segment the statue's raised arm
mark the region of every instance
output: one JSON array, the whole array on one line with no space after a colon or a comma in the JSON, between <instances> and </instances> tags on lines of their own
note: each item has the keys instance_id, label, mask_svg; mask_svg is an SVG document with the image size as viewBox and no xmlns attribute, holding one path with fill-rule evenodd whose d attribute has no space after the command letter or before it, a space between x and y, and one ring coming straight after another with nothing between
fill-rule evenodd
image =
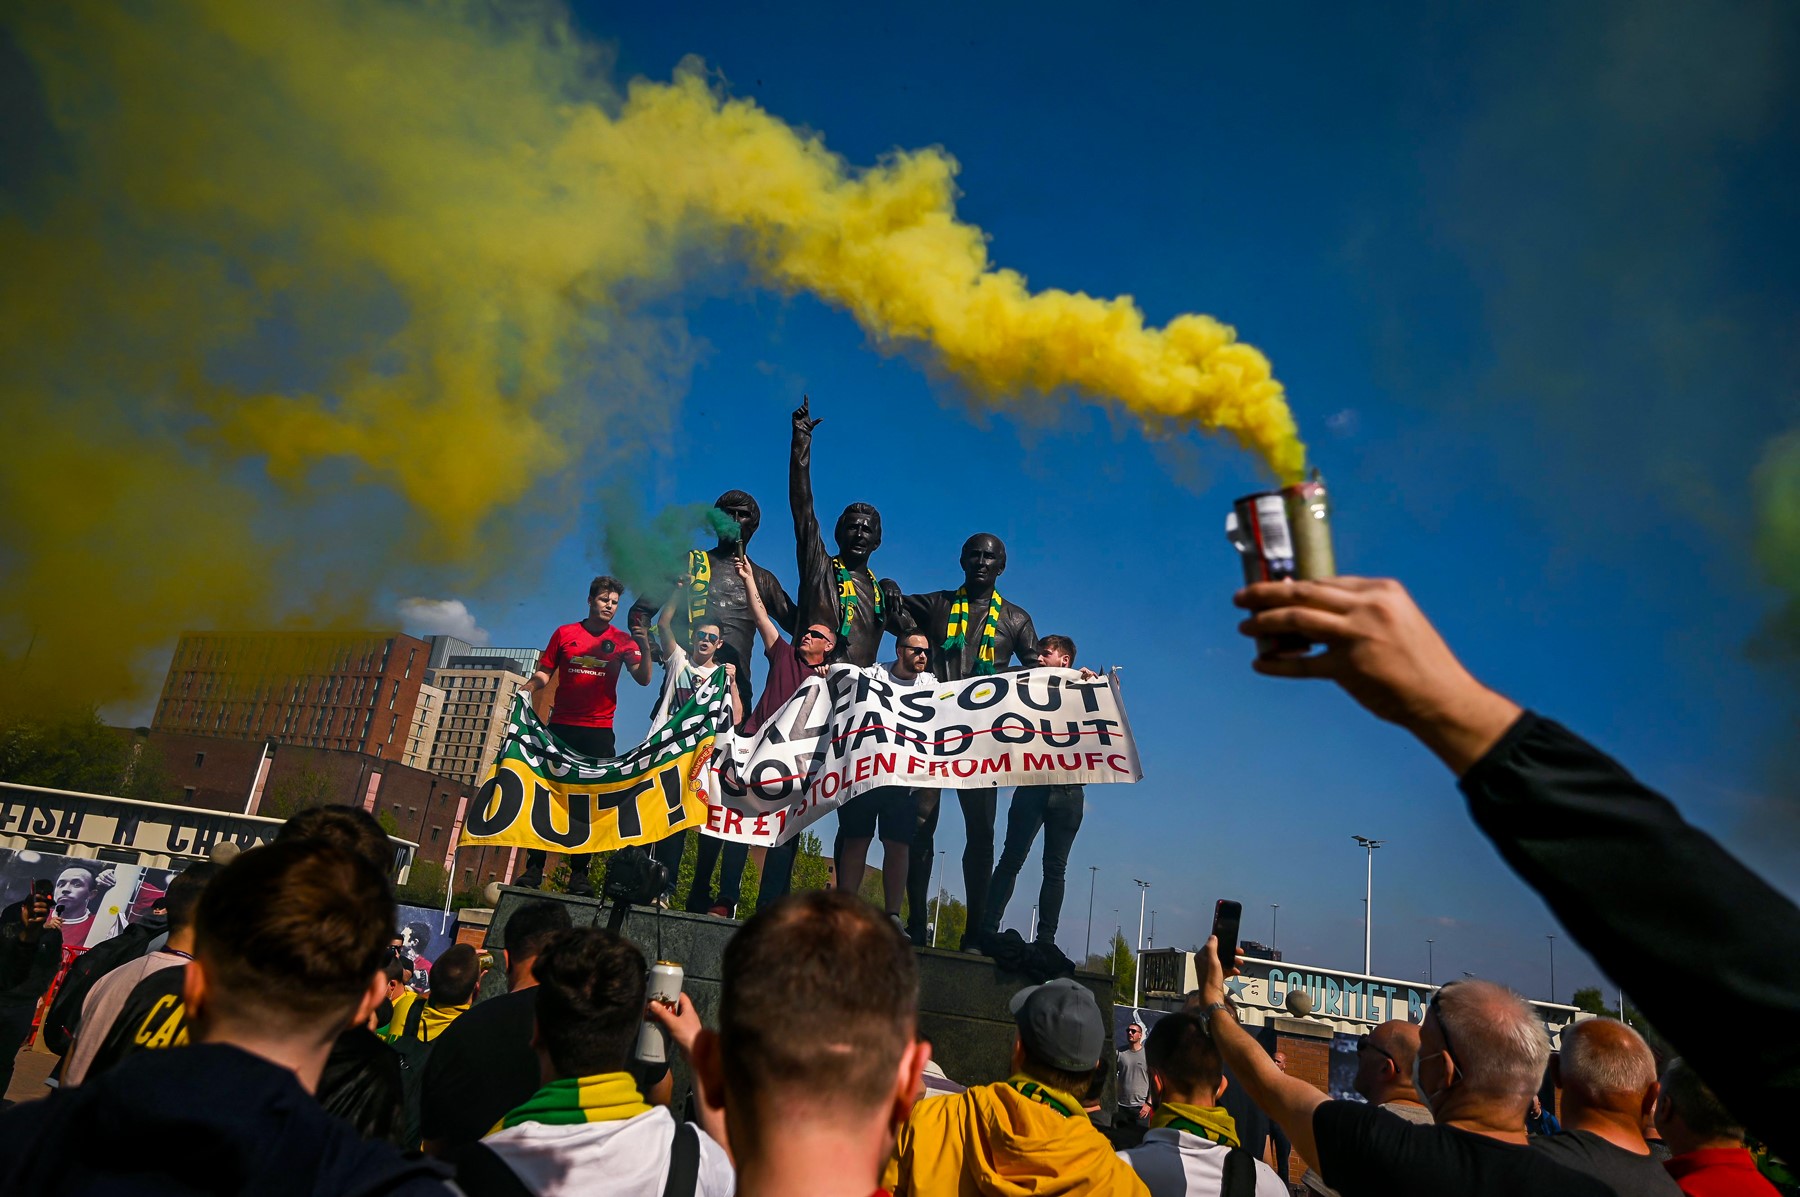
<instances>
[{"instance_id":1,"label":"statue's raised arm","mask_svg":"<svg viewBox=\"0 0 1800 1197\"><path fill-rule=\"evenodd\" d=\"M799 584L797 604L799 626L818 621L838 629L838 646L834 658L867 667L876 661L884 632L893 626L896 613L889 597L868 564L882 540L880 512L867 503L852 503L844 509L835 526L836 555L827 552L816 514L810 474L814 430L823 421L810 416L810 401L805 399L793 413L790 449L789 495L794 525Z\"/></svg>"}]
</instances>

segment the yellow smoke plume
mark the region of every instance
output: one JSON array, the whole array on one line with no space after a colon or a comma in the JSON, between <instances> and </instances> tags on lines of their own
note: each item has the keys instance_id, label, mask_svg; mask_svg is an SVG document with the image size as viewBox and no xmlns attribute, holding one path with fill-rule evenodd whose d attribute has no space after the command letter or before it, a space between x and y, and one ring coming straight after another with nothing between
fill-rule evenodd
<instances>
[{"instance_id":1,"label":"yellow smoke plume","mask_svg":"<svg viewBox=\"0 0 1800 1197\"><path fill-rule=\"evenodd\" d=\"M720 262L739 263L752 282L847 308L883 350L914 352L983 401L1066 390L1117 403L1159 427L1171 421L1229 433L1286 479L1304 467L1294 423L1266 359L1211 317L1187 314L1155 329L1132 301L1029 288L1022 276L989 263L983 231L955 218L955 161L938 149L901 153L863 171L684 64L672 81L611 90L602 58L547 7L353 0L170 0L149 6L73 0L8 6L0 19L35 79L42 106L17 116L26 150L0 199L0 407L14 450L0 481L0 650L101 701L126 696L161 672L154 652L184 627L366 618L369 598L387 589L469 584L517 560L527 514L590 483L611 451L665 434L685 364L680 327L649 312Z\"/></svg>"}]
</instances>

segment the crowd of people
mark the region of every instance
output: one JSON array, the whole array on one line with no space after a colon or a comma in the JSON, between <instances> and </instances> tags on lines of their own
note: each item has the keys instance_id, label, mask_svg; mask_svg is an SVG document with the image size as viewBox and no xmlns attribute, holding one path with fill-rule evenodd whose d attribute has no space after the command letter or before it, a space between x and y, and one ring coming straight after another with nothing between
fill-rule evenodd
<instances>
[{"instance_id":1,"label":"crowd of people","mask_svg":"<svg viewBox=\"0 0 1800 1197\"><path fill-rule=\"evenodd\" d=\"M806 1194L1250 1194L1275 1197L1288 1186L1263 1149L1277 1128L1305 1164L1304 1189L1345 1194L1772 1194L1745 1142L1794 1159L1800 1101L1800 911L1595 748L1475 682L1396 583L1345 579L1246 588L1246 635L1303 634L1322 648L1312 657L1259 659L1265 674L1332 678L1372 712L1405 726L1454 771L1479 825L1607 972L1629 985L1677 1056L1660 1069L1639 1034L1616 1020L1586 1020L1567 1029L1555 1067L1544 1025L1515 993L1477 978L1437 990L1421 1022L1379 1025L1358 1044L1357 1101L1336 1100L1288 1071L1237 1017L1213 940L1199 954L1202 982L1185 1009L1128 1032L1116 1074L1108 1066L1109 1022L1090 988L1066 977L1022 989L1012 998L1013 1041L1007 1074L945 1086L919 1028L918 963L902 927L846 890L799 892L763 904L727 943L713 1025L704 1025L691 998L648 1002L643 952L610 930L571 927L565 906L539 898L516 907L505 928L505 994L475 1003L476 953L452 947L435 960L425 996L416 996L396 925L385 836L361 809L327 806L292 818L275 841L221 867L190 865L165 894L168 939L89 981L56 1091L0 1113L0 1193ZM0 994L31 982L58 931L43 895L0 911ZM674 1110L668 1067L635 1058L645 1020L662 1027L692 1077L692 1109ZM1548 1067L1561 1093L1559 1133L1527 1131ZM780 640L760 603L754 619L775 661ZM787 645L794 672L817 665Z\"/></svg>"}]
</instances>

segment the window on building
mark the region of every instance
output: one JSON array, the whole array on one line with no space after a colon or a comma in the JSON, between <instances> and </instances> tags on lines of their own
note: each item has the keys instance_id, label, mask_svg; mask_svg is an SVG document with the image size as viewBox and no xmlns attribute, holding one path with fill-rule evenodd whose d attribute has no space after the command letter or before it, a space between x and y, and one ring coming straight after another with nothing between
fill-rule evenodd
<instances>
[{"instance_id":1,"label":"window on building","mask_svg":"<svg viewBox=\"0 0 1800 1197\"><path fill-rule=\"evenodd\" d=\"M195 752L195 758L194 763L195 767L203 766L205 758L205 751Z\"/></svg>"},{"instance_id":2,"label":"window on building","mask_svg":"<svg viewBox=\"0 0 1800 1197\"><path fill-rule=\"evenodd\" d=\"M431 834L431 842L437 842L441 839L442 829L440 826L433 826Z\"/></svg>"},{"instance_id":3,"label":"window on building","mask_svg":"<svg viewBox=\"0 0 1800 1197\"><path fill-rule=\"evenodd\" d=\"M183 788L184 805L193 805L196 794L196 787L188 786Z\"/></svg>"}]
</instances>

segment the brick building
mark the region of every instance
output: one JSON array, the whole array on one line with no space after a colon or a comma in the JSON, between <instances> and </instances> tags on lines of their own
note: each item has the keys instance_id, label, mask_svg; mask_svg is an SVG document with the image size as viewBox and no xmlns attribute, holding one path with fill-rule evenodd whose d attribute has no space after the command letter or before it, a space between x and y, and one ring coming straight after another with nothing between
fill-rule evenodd
<instances>
[{"instance_id":1,"label":"brick building","mask_svg":"<svg viewBox=\"0 0 1800 1197\"><path fill-rule=\"evenodd\" d=\"M151 725L154 730L360 752L378 759L400 761L406 753L432 645L422 639L401 634L357 633L259 632L255 633L183 633L178 644Z\"/></svg>"},{"instance_id":2,"label":"brick building","mask_svg":"<svg viewBox=\"0 0 1800 1197\"><path fill-rule=\"evenodd\" d=\"M474 784L440 776L392 760L348 750L154 730L137 735L145 750L159 753L184 806L284 818L310 806L337 803L359 805L379 817L388 816L390 833L419 844L415 861L444 866L476 792ZM455 854L456 888L459 892L494 881L510 880L523 853L509 848L469 848Z\"/></svg>"}]
</instances>

